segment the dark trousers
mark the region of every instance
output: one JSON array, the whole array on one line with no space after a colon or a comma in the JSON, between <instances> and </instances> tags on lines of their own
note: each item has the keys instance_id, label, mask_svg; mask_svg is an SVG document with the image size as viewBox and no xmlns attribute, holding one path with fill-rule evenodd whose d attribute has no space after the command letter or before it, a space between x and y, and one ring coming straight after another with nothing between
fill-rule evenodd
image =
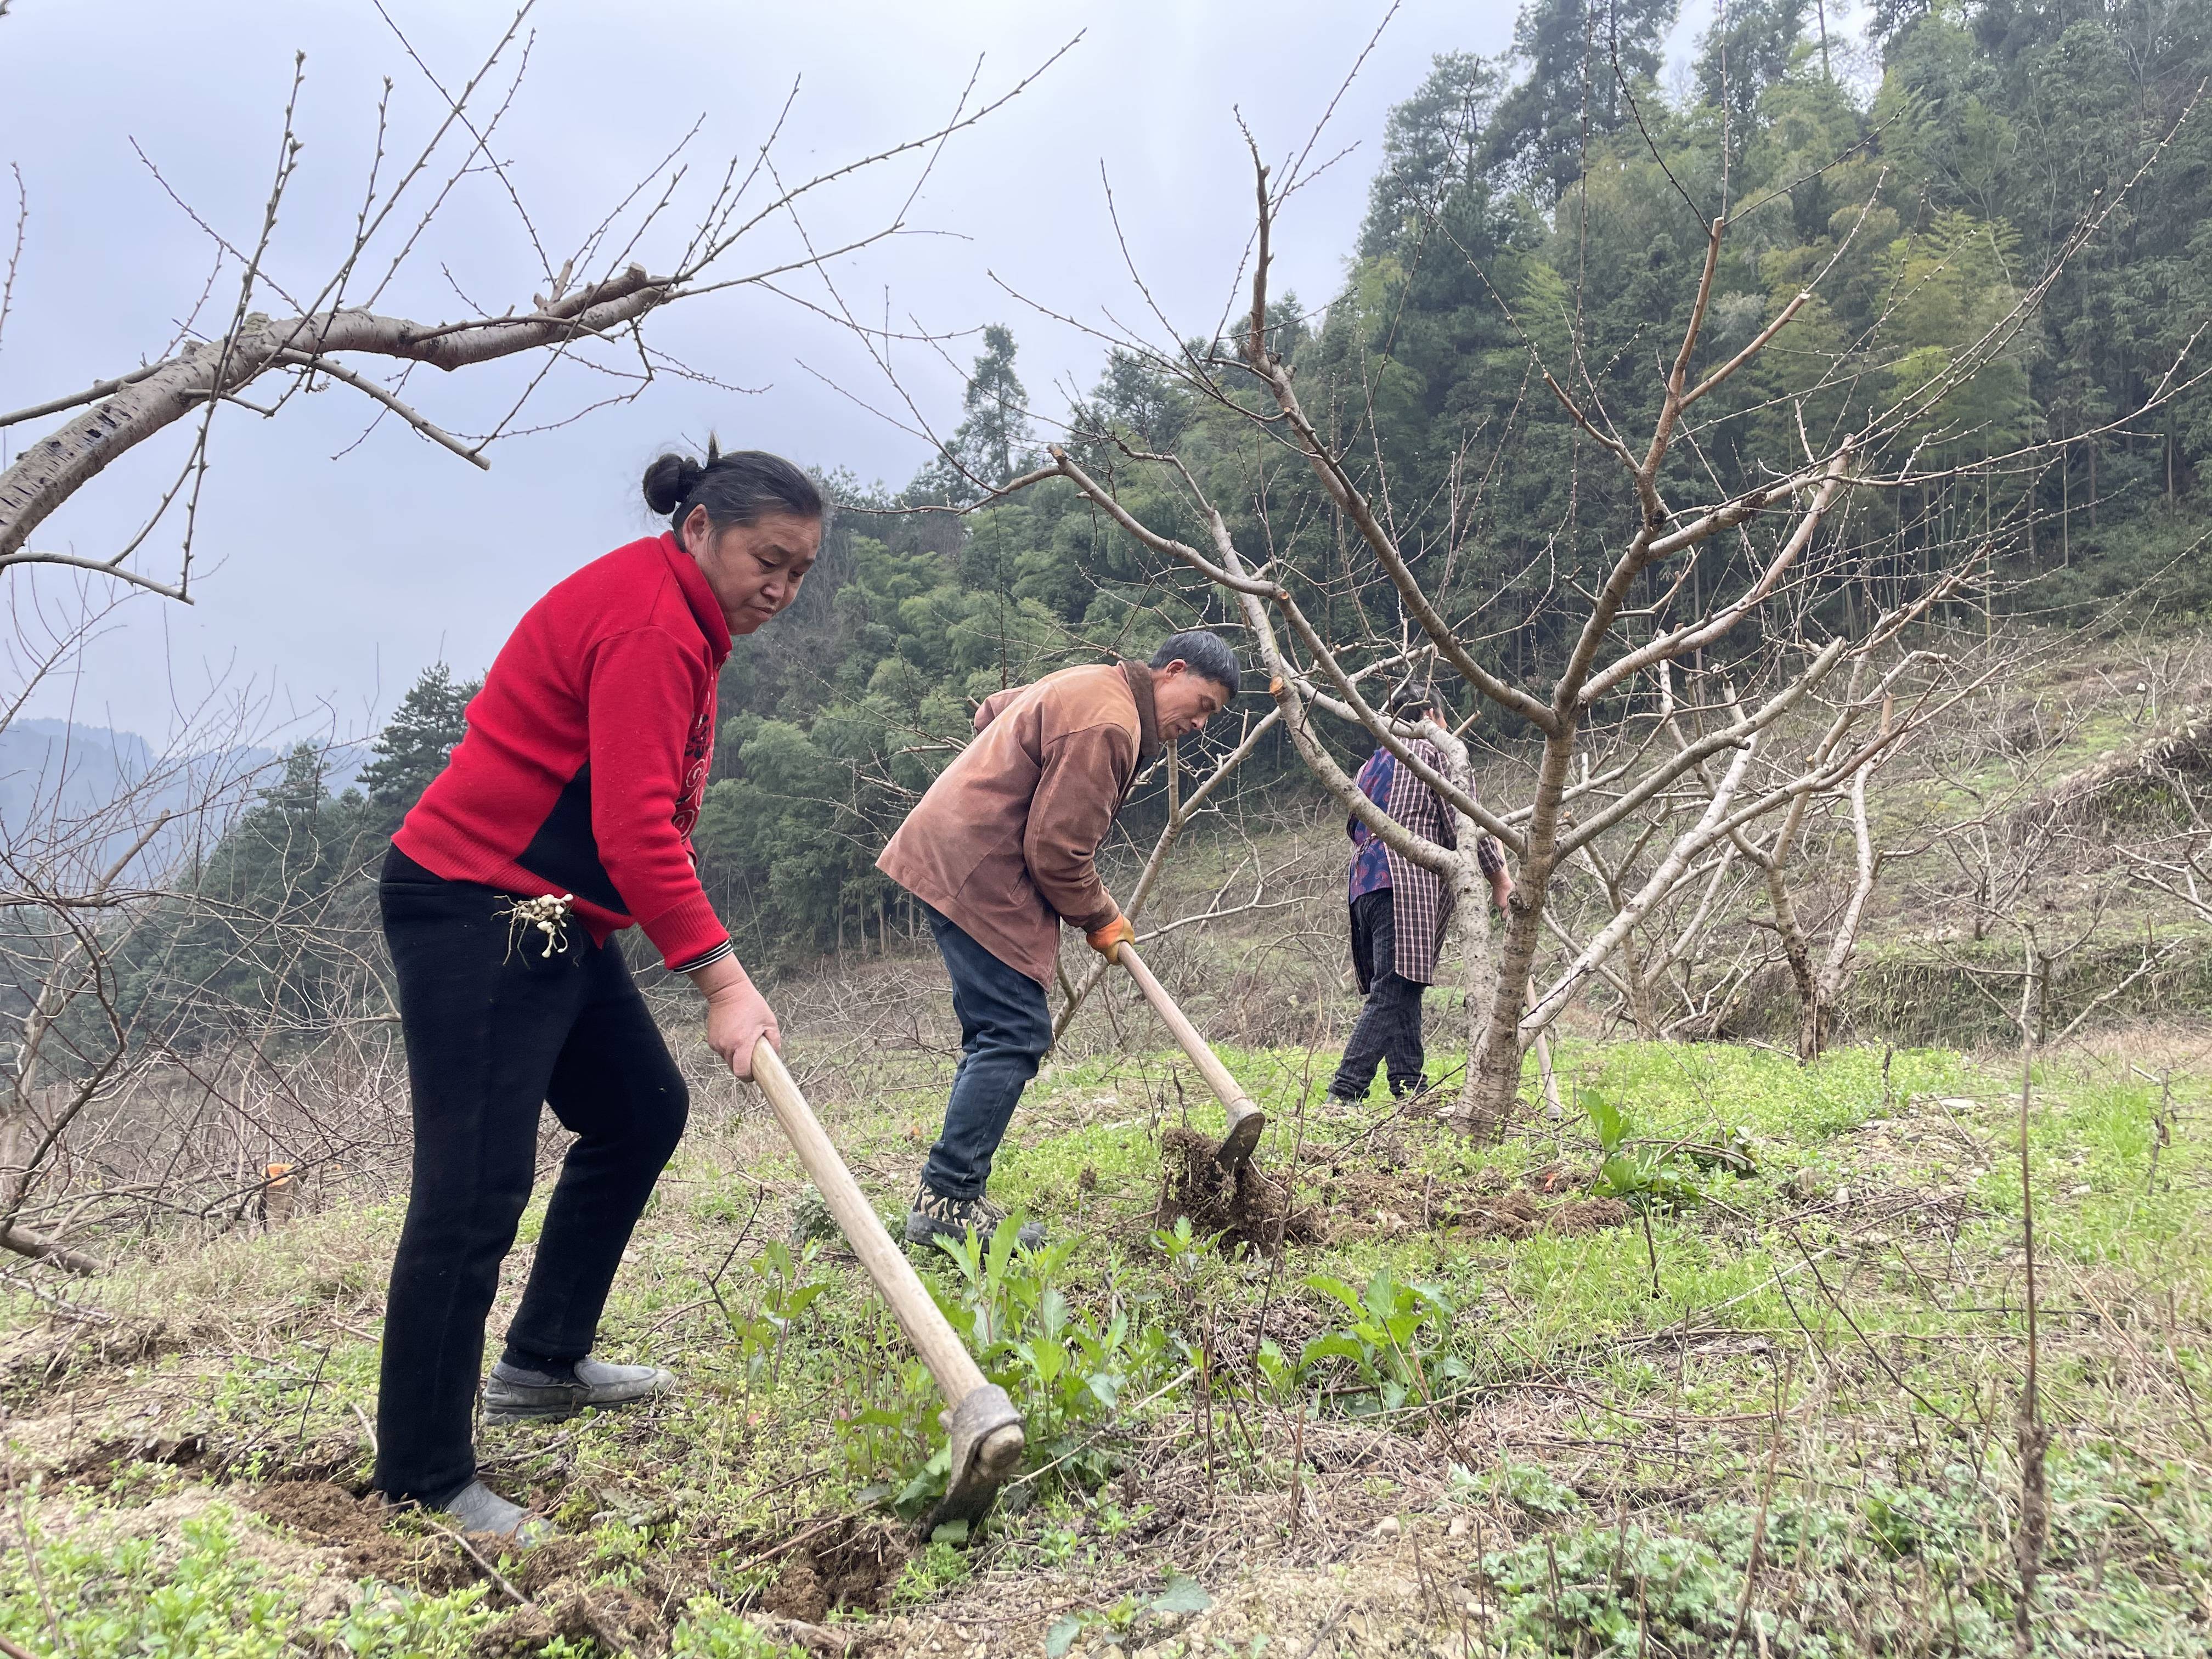
<instances>
[{"instance_id":1,"label":"dark trousers","mask_svg":"<svg viewBox=\"0 0 2212 1659\"><path fill-rule=\"evenodd\" d=\"M441 880L393 850L379 889L384 927L396 971L413 1114L414 1147L411 1195L392 1274L382 1350L375 1486L392 1498L441 1503L475 1477L472 1410L480 1378L486 1318L533 1180L541 1104L576 1135L551 1196L523 1299L507 1338L520 1351L571 1361L589 1353L611 1283L635 1224L687 1121L688 1091L617 948L595 946L580 921L566 924L567 949L546 957L542 933L510 928L507 896L489 888Z\"/></svg>"},{"instance_id":2,"label":"dark trousers","mask_svg":"<svg viewBox=\"0 0 2212 1659\"><path fill-rule=\"evenodd\" d=\"M1026 1085L1033 1079L1051 1042L1051 1025L1044 988L994 956L955 924L931 908L929 921L952 979L954 1007L963 1031L962 1057L955 1075L942 1133L928 1155L921 1179L935 1193L957 1200L978 1197L985 1191L994 1158Z\"/></svg>"},{"instance_id":3,"label":"dark trousers","mask_svg":"<svg viewBox=\"0 0 2212 1659\"><path fill-rule=\"evenodd\" d=\"M1395 972L1395 913L1392 890L1386 888L1359 896L1351 906L1352 945L1356 973L1367 997L1328 1093L1352 1100L1364 1100L1378 1066L1386 1066L1392 1095L1400 1097L1425 1086L1421 999L1426 987Z\"/></svg>"}]
</instances>

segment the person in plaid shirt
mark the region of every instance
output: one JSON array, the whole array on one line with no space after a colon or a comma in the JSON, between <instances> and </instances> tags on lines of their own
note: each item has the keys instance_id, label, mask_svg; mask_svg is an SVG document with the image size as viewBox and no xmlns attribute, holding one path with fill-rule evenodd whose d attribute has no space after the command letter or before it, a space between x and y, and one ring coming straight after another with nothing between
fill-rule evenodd
<instances>
[{"instance_id":1,"label":"person in plaid shirt","mask_svg":"<svg viewBox=\"0 0 2212 1659\"><path fill-rule=\"evenodd\" d=\"M1453 897L1437 874L1389 850L1381 838L1353 816L1347 829L1354 846L1348 884L1352 959L1365 1002L1328 1095L1346 1104L1365 1099L1378 1066L1386 1066L1392 1096L1402 1097L1425 1086L1421 995L1432 981ZM1458 845L1451 812L1437 794L1386 749L1379 746L1358 774L1357 785L1370 801L1411 832L1449 848ZM1513 887L1495 842L1483 835L1476 846L1479 864L1490 880L1493 902L1503 909ZM1392 697L1389 713L1403 722L1419 721L1432 708L1425 690L1407 690ZM1432 769L1444 770L1444 756L1426 738L1416 738L1406 746Z\"/></svg>"}]
</instances>

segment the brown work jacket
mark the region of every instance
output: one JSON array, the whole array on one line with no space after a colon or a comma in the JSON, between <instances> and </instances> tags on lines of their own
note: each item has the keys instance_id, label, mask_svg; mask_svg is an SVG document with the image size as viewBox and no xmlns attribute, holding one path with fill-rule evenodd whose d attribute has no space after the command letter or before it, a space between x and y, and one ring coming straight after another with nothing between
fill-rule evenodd
<instances>
[{"instance_id":1,"label":"brown work jacket","mask_svg":"<svg viewBox=\"0 0 2212 1659\"><path fill-rule=\"evenodd\" d=\"M1060 921L1087 933L1108 924L1118 912L1096 871L1095 857L1137 773L1161 748L1149 667L1126 662L1067 669L987 697L975 714L975 738L936 781L892 837L877 864L884 873L957 925L1000 960L1044 986L1055 971Z\"/></svg>"}]
</instances>

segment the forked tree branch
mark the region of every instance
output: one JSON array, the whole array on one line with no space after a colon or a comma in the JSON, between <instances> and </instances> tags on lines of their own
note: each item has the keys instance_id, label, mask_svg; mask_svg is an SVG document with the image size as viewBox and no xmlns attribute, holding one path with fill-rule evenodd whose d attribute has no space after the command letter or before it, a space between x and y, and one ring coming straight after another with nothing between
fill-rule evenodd
<instances>
[{"instance_id":1,"label":"forked tree branch","mask_svg":"<svg viewBox=\"0 0 2212 1659\"><path fill-rule=\"evenodd\" d=\"M233 337L190 345L31 447L0 475L0 568L16 562L32 532L74 494L122 455L155 436L206 400L238 392L264 372L299 357L325 359L344 352L423 363L448 371L603 333L642 316L671 297L668 283L633 264L629 270L585 287L530 315L474 325L433 325L358 310L249 323Z\"/></svg>"}]
</instances>

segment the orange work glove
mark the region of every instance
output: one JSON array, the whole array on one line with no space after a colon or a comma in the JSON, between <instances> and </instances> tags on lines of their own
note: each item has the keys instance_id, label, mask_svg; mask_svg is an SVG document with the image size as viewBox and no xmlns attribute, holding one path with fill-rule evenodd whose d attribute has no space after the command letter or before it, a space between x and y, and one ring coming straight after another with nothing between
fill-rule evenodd
<instances>
[{"instance_id":1,"label":"orange work glove","mask_svg":"<svg viewBox=\"0 0 2212 1659\"><path fill-rule=\"evenodd\" d=\"M1125 916L1118 915L1109 924L1086 934L1087 944L1111 961L1115 958L1116 949L1121 943L1134 944L1136 936L1133 927Z\"/></svg>"}]
</instances>

